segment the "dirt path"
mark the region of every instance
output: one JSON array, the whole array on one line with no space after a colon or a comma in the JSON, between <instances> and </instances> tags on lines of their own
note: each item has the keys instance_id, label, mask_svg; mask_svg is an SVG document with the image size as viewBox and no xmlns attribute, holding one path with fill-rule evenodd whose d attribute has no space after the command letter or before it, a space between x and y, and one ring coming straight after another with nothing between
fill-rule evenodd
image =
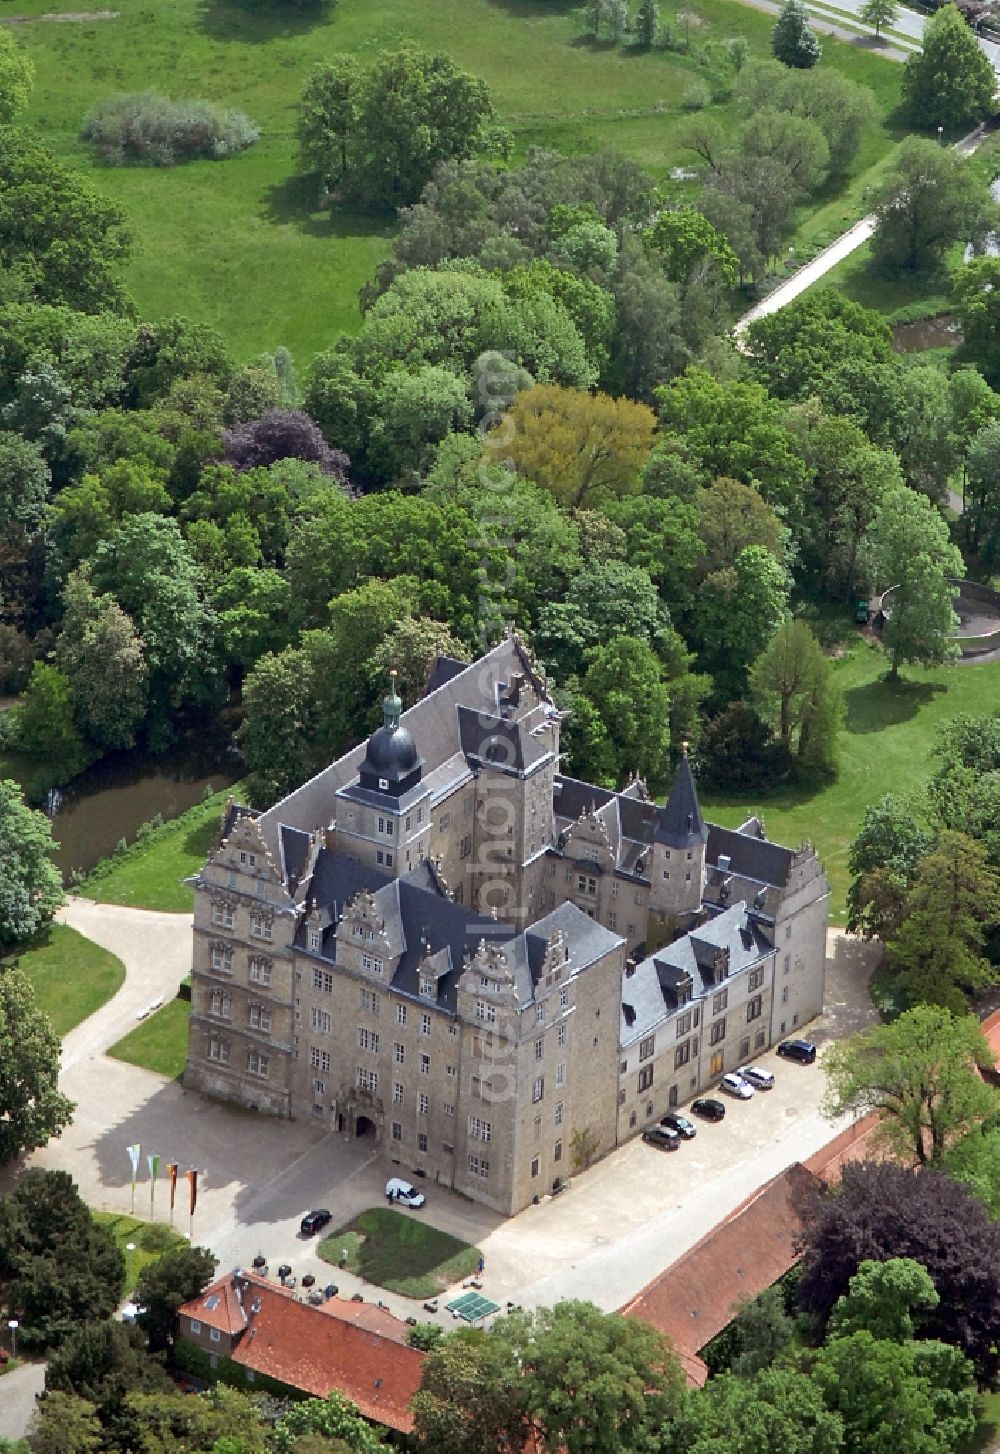
<instances>
[{"instance_id":1,"label":"dirt path","mask_svg":"<svg viewBox=\"0 0 1000 1454\"><path fill-rule=\"evenodd\" d=\"M53 12L35 16L9 16L2 19L0 23L7 25L22 25L38 22L61 23L82 23L112 20L119 17L120 13L114 9L89 12Z\"/></svg>"}]
</instances>

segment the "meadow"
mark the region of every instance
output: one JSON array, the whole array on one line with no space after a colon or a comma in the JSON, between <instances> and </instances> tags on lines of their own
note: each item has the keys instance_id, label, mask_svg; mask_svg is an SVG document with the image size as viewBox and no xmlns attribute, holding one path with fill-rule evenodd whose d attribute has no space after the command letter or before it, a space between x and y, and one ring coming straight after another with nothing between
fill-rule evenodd
<instances>
[{"instance_id":1,"label":"meadow","mask_svg":"<svg viewBox=\"0 0 1000 1454\"><path fill-rule=\"evenodd\" d=\"M736 826L753 811L762 814L769 838L795 848L810 839L820 853L831 885L830 923L843 924L848 883L847 860L850 844L861 824L866 806L886 793L917 795L934 770L933 750L939 725L961 713L1000 712L1000 661L931 669L904 667L895 683L885 679L888 662L882 650L857 637L834 667L845 702L845 720L840 739L840 771L835 781L818 788L788 786L771 793L716 794L706 791L701 798L706 816L726 826Z\"/></svg>"},{"instance_id":2,"label":"meadow","mask_svg":"<svg viewBox=\"0 0 1000 1454\"><path fill-rule=\"evenodd\" d=\"M500 116L513 130L518 151L536 143L574 154L610 147L635 159L660 179L691 157L679 143L684 94L694 81L711 79L697 56L594 42L584 35L581 11L566 0L355 0L326 12L234 0L120 0L113 19L58 22L40 19L66 0L14 0L15 32L36 65L37 79L28 121L54 151L124 207L135 235L135 252L126 280L144 318L180 313L216 325L240 360L284 343L302 366L338 334L359 324L357 292L390 248L395 219L321 210L315 184L296 175L295 110L310 66L340 50L368 58L407 39L447 53L491 84ZM91 105L112 93L143 89L228 103L245 110L264 130L257 146L226 162L199 161L170 169L106 167L78 134ZM874 89L880 120L868 128L848 194L884 159L897 137L890 118L898 99L901 66L850 44L825 38L823 63ZM734 0L699 0L693 48L743 35L756 55L768 55L772 18ZM812 238L809 217L819 211L823 230L837 224L839 191L835 188L802 210L803 237ZM724 124L736 122L735 108L730 103L710 108ZM663 0L662 19L670 23L682 7L682 0Z\"/></svg>"}]
</instances>

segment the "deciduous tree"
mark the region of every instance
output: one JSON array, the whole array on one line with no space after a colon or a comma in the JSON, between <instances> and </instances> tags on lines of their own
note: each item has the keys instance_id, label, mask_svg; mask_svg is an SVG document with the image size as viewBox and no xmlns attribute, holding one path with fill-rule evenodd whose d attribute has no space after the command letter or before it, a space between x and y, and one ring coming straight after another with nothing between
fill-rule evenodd
<instances>
[{"instance_id":1,"label":"deciduous tree","mask_svg":"<svg viewBox=\"0 0 1000 1454\"><path fill-rule=\"evenodd\" d=\"M900 144L893 163L874 190L875 229L870 246L875 265L892 274L929 273L940 267L948 248L957 241L974 238L987 211L986 198L981 184L963 159L951 149L911 135ZM993 72L962 18L954 11L955 22L964 31L989 72L992 93ZM941 20L953 7L949 5L928 23L928 28Z\"/></svg>"},{"instance_id":2,"label":"deciduous tree","mask_svg":"<svg viewBox=\"0 0 1000 1454\"><path fill-rule=\"evenodd\" d=\"M1000 1094L981 1080L979 1068L991 1062L986 1042L974 1017L957 1017L937 1006L922 1004L910 1009L892 1023L875 1026L829 1048L825 1061L828 1086L822 1110L832 1118L849 1112L858 1114L876 1110L881 1114L876 1139L899 1156L923 1166L939 1161L949 1143L1000 1106Z\"/></svg>"},{"instance_id":3,"label":"deciduous tree","mask_svg":"<svg viewBox=\"0 0 1000 1454\"><path fill-rule=\"evenodd\" d=\"M0 973L0 1165L44 1145L68 1124L75 1108L73 1102L58 1090L60 1045L45 1014L37 1007L31 982L20 969L8 968Z\"/></svg>"},{"instance_id":4,"label":"deciduous tree","mask_svg":"<svg viewBox=\"0 0 1000 1454\"><path fill-rule=\"evenodd\" d=\"M804 1373L788 1369L766 1369L750 1379L727 1374L712 1378L704 1388L691 1394L680 1419L676 1446L689 1454L721 1454L722 1449L734 1454L753 1454L757 1450L782 1450L784 1454L838 1454L842 1447L842 1424L839 1415L827 1408L815 1382Z\"/></svg>"},{"instance_id":5,"label":"deciduous tree","mask_svg":"<svg viewBox=\"0 0 1000 1454\"><path fill-rule=\"evenodd\" d=\"M867 536L878 580L894 587L882 639L891 659L890 677L895 678L903 661L936 664L953 660L958 654L955 638L957 619L953 604L957 589L948 579L964 575L964 565L959 550L950 540L947 524L929 499L915 491L904 488L888 492Z\"/></svg>"},{"instance_id":6,"label":"deciduous tree","mask_svg":"<svg viewBox=\"0 0 1000 1454\"><path fill-rule=\"evenodd\" d=\"M931 850L933 839L909 803L891 794L884 796L866 808L862 825L849 850L848 868L851 878L848 894L848 931L868 939L889 937L902 920L907 896L922 860Z\"/></svg>"},{"instance_id":7,"label":"deciduous tree","mask_svg":"<svg viewBox=\"0 0 1000 1454\"><path fill-rule=\"evenodd\" d=\"M858 13L860 21L874 28L876 38L879 38L883 28L893 27L898 17L899 7L895 0L866 0Z\"/></svg>"},{"instance_id":8,"label":"deciduous tree","mask_svg":"<svg viewBox=\"0 0 1000 1454\"><path fill-rule=\"evenodd\" d=\"M827 1327L828 1338L848 1337L860 1331L867 1331L876 1339L900 1343L913 1339L927 1315L939 1306L940 1298L926 1269L911 1258L900 1257L883 1261L865 1260L850 1281L847 1292L840 1297L832 1310Z\"/></svg>"},{"instance_id":9,"label":"deciduous tree","mask_svg":"<svg viewBox=\"0 0 1000 1454\"><path fill-rule=\"evenodd\" d=\"M863 1261L909 1256L927 1268L941 1301L929 1316L923 1335L951 1344L973 1360L980 1386L991 1385L1000 1363L995 1332L1000 1320L1000 1225L991 1220L985 1206L968 1189L937 1171L912 1171L891 1162L846 1163L838 1193L824 1195L809 1212L805 1236L806 1252L798 1294L802 1306L826 1318Z\"/></svg>"},{"instance_id":10,"label":"deciduous tree","mask_svg":"<svg viewBox=\"0 0 1000 1454\"><path fill-rule=\"evenodd\" d=\"M177 1310L184 1303L196 1297L211 1280L217 1265L217 1259L209 1250L199 1247L182 1246L168 1249L142 1273L134 1298L141 1310L138 1321L148 1339L150 1352L161 1352L170 1347L177 1332Z\"/></svg>"},{"instance_id":11,"label":"deciduous tree","mask_svg":"<svg viewBox=\"0 0 1000 1454\"><path fill-rule=\"evenodd\" d=\"M130 618L110 595L97 596L84 569L71 575L64 594L66 609L55 658L70 685L77 722L87 738L104 748L123 748L133 746L136 732L144 718L148 700L148 670L143 651L143 643Z\"/></svg>"},{"instance_id":12,"label":"deciduous tree","mask_svg":"<svg viewBox=\"0 0 1000 1454\"><path fill-rule=\"evenodd\" d=\"M0 778L0 945L9 946L26 942L48 924L63 901L61 878L51 859L56 846L53 841L50 821L44 814L28 808L18 783Z\"/></svg>"},{"instance_id":13,"label":"deciduous tree","mask_svg":"<svg viewBox=\"0 0 1000 1454\"><path fill-rule=\"evenodd\" d=\"M789 752L794 752L801 765L835 772L837 759L837 738L842 718L841 694L833 676L830 664L808 625L800 619L790 618L781 624L751 668L749 678L750 694L763 719L776 728L779 740Z\"/></svg>"}]
</instances>

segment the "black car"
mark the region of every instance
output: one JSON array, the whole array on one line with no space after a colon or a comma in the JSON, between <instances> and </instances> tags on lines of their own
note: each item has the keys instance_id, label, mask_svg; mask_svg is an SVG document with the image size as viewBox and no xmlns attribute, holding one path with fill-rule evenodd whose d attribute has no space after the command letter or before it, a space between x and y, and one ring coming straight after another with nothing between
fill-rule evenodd
<instances>
[{"instance_id":1,"label":"black car","mask_svg":"<svg viewBox=\"0 0 1000 1454\"><path fill-rule=\"evenodd\" d=\"M669 1112L661 1119L661 1125L676 1132L682 1139L693 1139L697 1133L697 1128L687 1117L678 1112Z\"/></svg>"},{"instance_id":2,"label":"black car","mask_svg":"<svg viewBox=\"0 0 1000 1454\"><path fill-rule=\"evenodd\" d=\"M661 1124L648 1127L643 1133L642 1138L646 1143L666 1151L676 1151L680 1144L680 1136L676 1131Z\"/></svg>"},{"instance_id":3,"label":"black car","mask_svg":"<svg viewBox=\"0 0 1000 1454\"><path fill-rule=\"evenodd\" d=\"M726 1108L722 1102L713 1098L699 1098L692 1103L691 1108L692 1112L707 1120L714 1122L720 1122L725 1118Z\"/></svg>"},{"instance_id":4,"label":"black car","mask_svg":"<svg viewBox=\"0 0 1000 1454\"><path fill-rule=\"evenodd\" d=\"M300 1231L303 1236L312 1236L332 1221L332 1213L326 1209L314 1209L304 1216L300 1224Z\"/></svg>"},{"instance_id":5,"label":"black car","mask_svg":"<svg viewBox=\"0 0 1000 1454\"><path fill-rule=\"evenodd\" d=\"M813 1043L803 1039L795 1039L783 1042L777 1046L777 1054L783 1058L803 1064L811 1064L815 1062L817 1055L817 1048Z\"/></svg>"}]
</instances>

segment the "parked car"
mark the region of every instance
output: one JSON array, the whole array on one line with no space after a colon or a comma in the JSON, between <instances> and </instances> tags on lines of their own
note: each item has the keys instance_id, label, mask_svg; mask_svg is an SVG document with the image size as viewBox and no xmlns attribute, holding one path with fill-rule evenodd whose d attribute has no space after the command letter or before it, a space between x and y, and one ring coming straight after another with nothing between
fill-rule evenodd
<instances>
[{"instance_id":1,"label":"parked car","mask_svg":"<svg viewBox=\"0 0 1000 1454\"><path fill-rule=\"evenodd\" d=\"M778 1056L803 1064L811 1064L816 1061L817 1051L815 1044L803 1039L793 1039L780 1043L777 1047Z\"/></svg>"},{"instance_id":2,"label":"parked car","mask_svg":"<svg viewBox=\"0 0 1000 1454\"><path fill-rule=\"evenodd\" d=\"M756 1089L770 1089L774 1086L775 1078L773 1073L755 1066L746 1066L738 1068L737 1074Z\"/></svg>"},{"instance_id":3,"label":"parked car","mask_svg":"<svg viewBox=\"0 0 1000 1454\"><path fill-rule=\"evenodd\" d=\"M310 1237L329 1224L332 1219L331 1211L322 1208L310 1211L302 1219L300 1225L300 1231L303 1236Z\"/></svg>"},{"instance_id":4,"label":"parked car","mask_svg":"<svg viewBox=\"0 0 1000 1454\"><path fill-rule=\"evenodd\" d=\"M720 1101L713 1098L698 1098L691 1105L692 1112L709 1121L718 1122L724 1119L726 1112L725 1105Z\"/></svg>"},{"instance_id":5,"label":"parked car","mask_svg":"<svg viewBox=\"0 0 1000 1454\"><path fill-rule=\"evenodd\" d=\"M669 1151L676 1151L680 1144L680 1137L677 1131L662 1124L649 1126L642 1134L643 1141L662 1150Z\"/></svg>"},{"instance_id":6,"label":"parked car","mask_svg":"<svg viewBox=\"0 0 1000 1454\"><path fill-rule=\"evenodd\" d=\"M385 1195L390 1202L396 1202L415 1209L423 1207L426 1201L425 1195L417 1190L413 1185L399 1178L392 1178L386 1182Z\"/></svg>"},{"instance_id":7,"label":"parked car","mask_svg":"<svg viewBox=\"0 0 1000 1454\"><path fill-rule=\"evenodd\" d=\"M743 1100L749 1100L754 1094L753 1086L737 1072L731 1072L724 1075L720 1082L720 1089L733 1097Z\"/></svg>"},{"instance_id":8,"label":"parked car","mask_svg":"<svg viewBox=\"0 0 1000 1454\"><path fill-rule=\"evenodd\" d=\"M682 1139L693 1139L697 1133L697 1128L687 1117L678 1112L670 1111L660 1120L662 1125L677 1132Z\"/></svg>"}]
</instances>

